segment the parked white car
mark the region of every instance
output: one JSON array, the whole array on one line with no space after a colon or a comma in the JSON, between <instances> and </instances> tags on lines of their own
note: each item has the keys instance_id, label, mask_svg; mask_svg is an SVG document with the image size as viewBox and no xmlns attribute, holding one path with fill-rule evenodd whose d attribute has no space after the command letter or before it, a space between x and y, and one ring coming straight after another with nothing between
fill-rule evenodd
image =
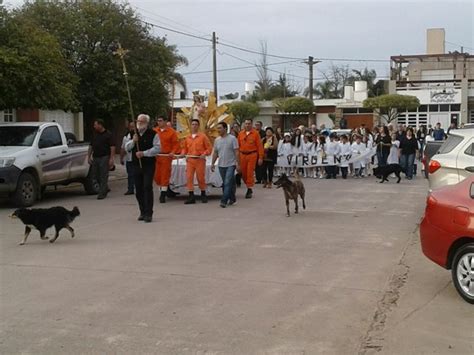
<instances>
[{"instance_id":1,"label":"parked white car","mask_svg":"<svg viewBox=\"0 0 474 355\"><path fill-rule=\"evenodd\" d=\"M468 177L474 175L474 128L465 128L451 131L446 141L441 146L437 154L432 157L429 163L429 183L430 189L434 190L443 186L456 184Z\"/></svg>"},{"instance_id":2,"label":"parked white car","mask_svg":"<svg viewBox=\"0 0 474 355\"><path fill-rule=\"evenodd\" d=\"M0 124L0 193L7 193L17 206L31 206L39 199L47 185L64 185L74 182L82 182L87 193L92 194L97 193L97 185L93 179L88 162L88 143L69 144L64 132L58 123L34 122L27 122L23 123L10 123Z\"/></svg>"}]
</instances>

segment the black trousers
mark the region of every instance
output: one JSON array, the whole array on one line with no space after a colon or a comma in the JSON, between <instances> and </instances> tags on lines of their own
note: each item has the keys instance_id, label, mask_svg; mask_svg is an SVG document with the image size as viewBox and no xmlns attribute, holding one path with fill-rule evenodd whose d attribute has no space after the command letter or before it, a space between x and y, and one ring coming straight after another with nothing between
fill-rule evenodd
<instances>
[{"instance_id":1,"label":"black trousers","mask_svg":"<svg viewBox=\"0 0 474 355\"><path fill-rule=\"evenodd\" d=\"M263 169L262 180L265 182L272 182L273 180L273 175L275 163L273 161L265 160L264 159L263 165Z\"/></svg>"},{"instance_id":2,"label":"black trousers","mask_svg":"<svg viewBox=\"0 0 474 355\"><path fill-rule=\"evenodd\" d=\"M327 176L327 178L336 178L336 166L332 165L334 166L326 166L325 169Z\"/></svg>"},{"instance_id":3,"label":"black trousers","mask_svg":"<svg viewBox=\"0 0 474 355\"><path fill-rule=\"evenodd\" d=\"M346 179L348 175L348 167L340 167L341 171L341 172L343 179Z\"/></svg>"},{"instance_id":4,"label":"black trousers","mask_svg":"<svg viewBox=\"0 0 474 355\"><path fill-rule=\"evenodd\" d=\"M134 178L136 194L136 198L138 202L141 216L147 216L152 217L153 213L154 196L153 191L153 181L155 170L155 164L143 164L142 168L138 165L134 165Z\"/></svg>"},{"instance_id":5,"label":"black trousers","mask_svg":"<svg viewBox=\"0 0 474 355\"><path fill-rule=\"evenodd\" d=\"M257 183L261 182L263 178L263 174L264 169L263 164L261 165L256 164L258 165L255 168L255 174Z\"/></svg>"}]
</instances>

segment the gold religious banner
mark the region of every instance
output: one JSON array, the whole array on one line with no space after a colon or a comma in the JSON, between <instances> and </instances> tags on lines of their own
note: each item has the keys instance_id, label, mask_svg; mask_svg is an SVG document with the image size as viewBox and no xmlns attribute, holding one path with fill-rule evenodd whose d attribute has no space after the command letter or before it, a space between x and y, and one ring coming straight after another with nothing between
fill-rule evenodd
<instances>
[{"instance_id":1,"label":"gold religious banner","mask_svg":"<svg viewBox=\"0 0 474 355\"><path fill-rule=\"evenodd\" d=\"M229 125L234 121L234 117L231 113L227 113L228 107L225 105L216 106L216 97L212 91L209 95L208 106L205 108L202 98L196 95L193 106L190 108L182 108L181 112L177 113L177 121L180 127L179 139L182 140L191 133L191 120L196 117L200 122L200 132L205 133L210 140L212 144L219 135L217 131L217 123L224 122Z\"/></svg>"}]
</instances>

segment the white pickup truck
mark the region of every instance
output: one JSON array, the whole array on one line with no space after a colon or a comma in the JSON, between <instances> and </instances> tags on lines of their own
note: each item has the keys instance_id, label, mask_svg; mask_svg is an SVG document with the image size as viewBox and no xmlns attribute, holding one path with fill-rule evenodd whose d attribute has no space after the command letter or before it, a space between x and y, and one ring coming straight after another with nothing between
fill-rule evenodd
<instances>
[{"instance_id":1,"label":"white pickup truck","mask_svg":"<svg viewBox=\"0 0 474 355\"><path fill-rule=\"evenodd\" d=\"M98 187L92 176L88 162L88 143L69 144L63 129L57 122L25 122L23 123L8 123L0 124L0 193L8 195L17 206L30 206L40 199L47 185L66 185L73 182L81 182L88 194L96 194Z\"/></svg>"}]
</instances>

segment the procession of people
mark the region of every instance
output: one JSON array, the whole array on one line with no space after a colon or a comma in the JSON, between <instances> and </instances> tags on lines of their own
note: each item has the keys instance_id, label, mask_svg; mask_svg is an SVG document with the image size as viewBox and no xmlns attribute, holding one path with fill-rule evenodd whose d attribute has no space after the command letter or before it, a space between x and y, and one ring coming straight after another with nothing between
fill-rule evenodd
<instances>
[{"instance_id":1,"label":"procession of people","mask_svg":"<svg viewBox=\"0 0 474 355\"><path fill-rule=\"evenodd\" d=\"M413 127L386 125L375 126L372 130L364 125L352 130L334 131L322 125L318 130L315 124L308 128L300 126L283 134L281 128L264 127L262 122L246 119L242 127L236 123L231 126L222 121L217 124L218 137L212 142L205 133L200 131L200 121L195 111L190 121L190 133L180 142L178 133L164 117L157 117L152 128L149 115L139 114L135 122L130 122L122 141L120 156L121 163L125 165L128 179L126 195L135 194L139 208L139 221L151 222L153 217L154 191L153 181L159 189L159 203L165 203L168 198L178 195L172 188L173 159L179 158L185 160L185 187L188 193L185 205L196 204L195 187L196 180L200 193L199 199L203 204L208 202L206 174L210 157L210 172L215 173L217 169L222 182L222 195L219 205L224 208L236 204L236 191L241 178L247 189L244 198L249 199L253 197L255 185L262 184L264 188L272 188L274 176L299 174L302 178L329 179L363 178L371 175L370 167L399 164L409 181L415 177L418 169L417 164L424 146L428 140L446 139L446 132L437 124L434 128L422 126L415 131ZM98 199L104 199L109 191L107 183L108 172L112 167L111 157L115 151L110 132L106 130L103 121L97 119L94 123L95 134L90 147L90 160L99 185ZM309 156L319 163L309 163Z\"/></svg>"}]
</instances>

